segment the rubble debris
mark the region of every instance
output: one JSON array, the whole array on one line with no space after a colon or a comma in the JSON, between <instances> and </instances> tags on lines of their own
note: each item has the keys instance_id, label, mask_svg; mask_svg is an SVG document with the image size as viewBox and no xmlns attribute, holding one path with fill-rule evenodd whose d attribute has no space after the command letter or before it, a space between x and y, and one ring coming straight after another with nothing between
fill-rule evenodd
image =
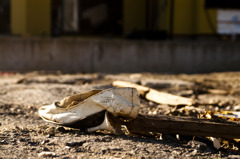
<instances>
[{"instance_id":1,"label":"rubble debris","mask_svg":"<svg viewBox=\"0 0 240 159\"><path fill-rule=\"evenodd\" d=\"M200 107L188 106L176 106L172 108L168 114L168 115L183 116L189 116L196 117L200 114L204 114L206 112L205 109L199 108Z\"/></svg>"},{"instance_id":2,"label":"rubble debris","mask_svg":"<svg viewBox=\"0 0 240 159\"><path fill-rule=\"evenodd\" d=\"M124 88L113 88L102 91L98 90L91 91L84 93L75 95L65 98L61 101L48 106L44 106L39 109L39 114L44 120L65 126L76 128L85 129L89 132L100 130L108 130L117 134L121 132L120 125L125 125L130 133L137 134L162 133L198 136L225 137L223 138L240 138L240 128L238 124L230 122L216 122L209 120L194 118L173 117L161 115L157 118L138 115L140 102L137 91L135 88L122 87ZM120 119L122 115L126 118L124 120Z\"/></svg>"},{"instance_id":3,"label":"rubble debris","mask_svg":"<svg viewBox=\"0 0 240 159\"><path fill-rule=\"evenodd\" d=\"M229 154L228 159L239 159L240 157L239 155L230 155Z\"/></svg>"},{"instance_id":4,"label":"rubble debris","mask_svg":"<svg viewBox=\"0 0 240 159\"><path fill-rule=\"evenodd\" d=\"M199 141L192 140L188 142L187 145L191 147L197 149L195 150L203 151L207 150L207 144Z\"/></svg>"},{"instance_id":5,"label":"rubble debris","mask_svg":"<svg viewBox=\"0 0 240 159\"><path fill-rule=\"evenodd\" d=\"M113 86L120 87L132 87L137 89L141 96L145 97L148 100L161 104L178 105L192 105L194 101L192 100L194 99L179 96L171 94L165 92L161 92L157 90L147 87L139 85L134 83L123 81L114 81L113 84Z\"/></svg>"},{"instance_id":6,"label":"rubble debris","mask_svg":"<svg viewBox=\"0 0 240 159\"><path fill-rule=\"evenodd\" d=\"M234 111L219 111L219 110L214 112L212 111L207 111L204 113L199 114L199 116L200 118L211 119L226 121L240 121L240 112Z\"/></svg>"},{"instance_id":7,"label":"rubble debris","mask_svg":"<svg viewBox=\"0 0 240 159\"><path fill-rule=\"evenodd\" d=\"M190 153L185 156L188 157L196 156L198 152L198 151L199 150L195 149Z\"/></svg>"},{"instance_id":8,"label":"rubble debris","mask_svg":"<svg viewBox=\"0 0 240 159\"><path fill-rule=\"evenodd\" d=\"M38 154L38 157L55 157L56 155L56 153L48 151L44 151L46 152L42 152Z\"/></svg>"},{"instance_id":9,"label":"rubble debris","mask_svg":"<svg viewBox=\"0 0 240 159\"><path fill-rule=\"evenodd\" d=\"M65 145L70 147L81 146L87 141L85 139L84 141L78 142L71 142L65 143Z\"/></svg>"},{"instance_id":10,"label":"rubble debris","mask_svg":"<svg viewBox=\"0 0 240 159\"><path fill-rule=\"evenodd\" d=\"M92 78L92 82L88 84L82 84L80 79L86 75L67 75L70 77L65 79L60 75L45 80L31 81L34 79L41 79L37 75L20 84L13 83L18 79L26 76L23 74L17 74L12 76L1 76L0 83L2 88L0 92L1 97L0 102L0 114L3 120L0 121L2 123L0 132L1 146L1 154L3 158L32 158L37 157L40 152L45 151L50 151L55 152L60 158L107 158L110 156L122 158L130 158L136 156L139 158L146 158L153 156L157 158L185 158L191 156L187 158L238 158L240 150L240 140L236 138L229 139L214 137L220 141L221 148L217 150L213 147L213 142L207 137L181 135L176 139L176 135L172 135L157 133L145 133L140 136L132 133L127 130L126 123L131 122L133 120L124 121L119 117L115 117L121 121L125 129L124 135L118 136L110 134L108 131L98 131L95 133L88 133L59 125L45 124L39 117L36 111L40 106L52 103L54 101L59 101L69 95L94 89L104 89L112 87L113 80L128 80L129 74L124 74L123 79L117 79L118 74L114 74L115 79L106 79L105 73L101 79ZM167 88L159 90L173 94L190 98L194 98L195 88L203 92L198 92L197 104L192 105L176 105L160 104L141 98L141 108L139 113L139 117L151 117L157 118L165 114L173 116L175 115L194 116L198 114L194 109L211 110L213 113L212 118L205 121L213 121L216 123L228 123L229 119L213 115L221 111L240 111L240 97L239 73L233 73L235 76L221 72L220 78L217 72L216 74L210 74L188 75L150 74L134 75L130 77L134 83L141 83L142 80L149 79L178 79L194 82L194 88ZM186 144L193 140L202 142L207 144L207 150L202 151L197 148L201 146L196 143L196 147ZM218 93L210 93L203 89L233 90L234 94L230 92L226 95ZM47 133L50 127L55 127L55 136L48 138ZM204 79L212 79L211 84L205 83ZM108 87L102 87L103 82L108 84ZM158 138L160 134L164 137L162 139ZM82 141L88 141L81 146ZM46 127L42 128L38 131L41 125ZM115 151L119 147L123 150ZM203 85L198 85L197 81ZM70 142L70 146L65 145ZM238 120L233 122L239 123ZM20 129L15 128L17 125ZM55 79L57 83L53 83ZM186 119L192 120L190 117ZM174 112L168 113L172 110ZM230 133L232 131L226 130ZM182 112L177 111L182 110Z\"/></svg>"},{"instance_id":11,"label":"rubble debris","mask_svg":"<svg viewBox=\"0 0 240 159\"><path fill-rule=\"evenodd\" d=\"M234 106L233 109L235 111L240 111L240 105L236 105L238 106Z\"/></svg>"},{"instance_id":12,"label":"rubble debris","mask_svg":"<svg viewBox=\"0 0 240 159\"><path fill-rule=\"evenodd\" d=\"M187 88L191 88L195 85L193 84L195 83L181 80L171 79L143 79L142 81L141 79L141 84L147 87L154 88L162 89L165 88L173 88L180 89Z\"/></svg>"},{"instance_id":13,"label":"rubble debris","mask_svg":"<svg viewBox=\"0 0 240 159\"><path fill-rule=\"evenodd\" d=\"M211 141L212 139L213 145L216 149L220 149L221 148L221 144L219 140L217 138L211 137L210 138Z\"/></svg>"},{"instance_id":14,"label":"rubble debris","mask_svg":"<svg viewBox=\"0 0 240 159\"><path fill-rule=\"evenodd\" d=\"M227 90L215 89L207 89L207 92L211 94L215 94L226 95L230 93L231 92Z\"/></svg>"},{"instance_id":15,"label":"rubble debris","mask_svg":"<svg viewBox=\"0 0 240 159\"><path fill-rule=\"evenodd\" d=\"M232 111L217 111L213 114L216 116L221 118L230 120L231 121L240 121L240 112Z\"/></svg>"}]
</instances>

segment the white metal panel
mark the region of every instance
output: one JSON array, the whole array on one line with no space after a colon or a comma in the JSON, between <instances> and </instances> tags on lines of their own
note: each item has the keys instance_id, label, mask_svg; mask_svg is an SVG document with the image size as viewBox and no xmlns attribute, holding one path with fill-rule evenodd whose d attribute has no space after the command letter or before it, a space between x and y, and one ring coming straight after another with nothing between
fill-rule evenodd
<instances>
[{"instance_id":1,"label":"white metal panel","mask_svg":"<svg viewBox=\"0 0 240 159\"><path fill-rule=\"evenodd\" d=\"M217 12L217 32L220 34L239 34L240 32L240 10L225 10L219 9Z\"/></svg>"}]
</instances>

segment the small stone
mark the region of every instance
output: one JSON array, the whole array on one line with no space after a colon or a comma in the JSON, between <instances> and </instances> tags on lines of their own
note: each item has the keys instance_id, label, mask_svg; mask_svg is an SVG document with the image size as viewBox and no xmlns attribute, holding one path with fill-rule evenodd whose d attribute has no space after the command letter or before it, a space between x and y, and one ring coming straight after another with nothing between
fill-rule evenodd
<instances>
[{"instance_id":1,"label":"small stone","mask_svg":"<svg viewBox=\"0 0 240 159\"><path fill-rule=\"evenodd\" d=\"M39 134L41 134L43 131L40 129L38 129L37 132Z\"/></svg>"},{"instance_id":2,"label":"small stone","mask_svg":"<svg viewBox=\"0 0 240 159\"><path fill-rule=\"evenodd\" d=\"M63 127L59 127L58 126L57 131L62 132L66 132L66 129Z\"/></svg>"},{"instance_id":3,"label":"small stone","mask_svg":"<svg viewBox=\"0 0 240 159\"><path fill-rule=\"evenodd\" d=\"M103 142L111 142L113 138L109 136L105 136L107 137L104 137L100 140Z\"/></svg>"},{"instance_id":4,"label":"small stone","mask_svg":"<svg viewBox=\"0 0 240 159\"><path fill-rule=\"evenodd\" d=\"M77 146L81 146L87 141L83 140L85 141L77 142L70 142L65 144L66 146L73 147Z\"/></svg>"},{"instance_id":5,"label":"small stone","mask_svg":"<svg viewBox=\"0 0 240 159\"><path fill-rule=\"evenodd\" d=\"M39 142L34 142L30 141L27 143L31 146L35 146L39 145Z\"/></svg>"},{"instance_id":6,"label":"small stone","mask_svg":"<svg viewBox=\"0 0 240 159\"><path fill-rule=\"evenodd\" d=\"M49 142L48 138L47 140L43 140L41 143L41 145L45 144L45 143Z\"/></svg>"},{"instance_id":7,"label":"small stone","mask_svg":"<svg viewBox=\"0 0 240 159\"><path fill-rule=\"evenodd\" d=\"M105 149L104 150L103 149L101 153L102 155L106 154L107 150Z\"/></svg>"},{"instance_id":8,"label":"small stone","mask_svg":"<svg viewBox=\"0 0 240 159\"><path fill-rule=\"evenodd\" d=\"M48 151L50 150L46 147L43 147L43 151Z\"/></svg>"},{"instance_id":9,"label":"small stone","mask_svg":"<svg viewBox=\"0 0 240 159\"><path fill-rule=\"evenodd\" d=\"M69 146L65 146L65 150L66 149L68 150L72 148Z\"/></svg>"},{"instance_id":10,"label":"small stone","mask_svg":"<svg viewBox=\"0 0 240 159\"><path fill-rule=\"evenodd\" d=\"M20 109L18 109L16 110L17 114L23 114L23 111Z\"/></svg>"},{"instance_id":11,"label":"small stone","mask_svg":"<svg viewBox=\"0 0 240 159\"><path fill-rule=\"evenodd\" d=\"M54 135L49 134L48 133L47 138L50 138Z\"/></svg>"},{"instance_id":12,"label":"small stone","mask_svg":"<svg viewBox=\"0 0 240 159\"><path fill-rule=\"evenodd\" d=\"M48 151L44 152L42 152L38 154L38 157L52 157L56 156L56 153Z\"/></svg>"},{"instance_id":13,"label":"small stone","mask_svg":"<svg viewBox=\"0 0 240 159\"><path fill-rule=\"evenodd\" d=\"M186 157L195 156L198 152L196 149L194 150L190 153L186 155Z\"/></svg>"},{"instance_id":14,"label":"small stone","mask_svg":"<svg viewBox=\"0 0 240 159\"><path fill-rule=\"evenodd\" d=\"M240 111L240 105L236 105L238 106L234 106L233 109L235 111Z\"/></svg>"},{"instance_id":15,"label":"small stone","mask_svg":"<svg viewBox=\"0 0 240 159\"><path fill-rule=\"evenodd\" d=\"M20 138L19 141L21 142L25 142L27 140L23 138Z\"/></svg>"},{"instance_id":16,"label":"small stone","mask_svg":"<svg viewBox=\"0 0 240 159\"><path fill-rule=\"evenodd\" d=\"M181 152L174 150L170 153L175 156L176 156L181 154Z\"/></svg>"},{"instance_id":17,"label":"small stone","mask_svg":"<svg viewBox=\"0 0 240 159\"><path fill-rule=\"evenodd\" d=\"M1 140L0 142L0 146L1 144L4 145L10 144L5 140Z\"/></svg>"},{"instance_id":18,"label":"small stone","mask_svg":"<svg viewBox=\"0 0 240 159\"><path fill-rule=\"evenodd\" d=\"M44 132L45 135L55 136L55 128L53 127L49 127L51 128L47 128Z\"/></svg>"},{"instance_id":19,"label":"small stone","mask_svg":"<svg viewBox=\"0 0 240 159\"><path fill-rule=\"evenodd\" d=\"M211 137L210 136L210 140L214 141L213 142L213 146L217 149L221 148L221 144L219 140L217 138Z\"/></svg>"},{"instance_id":20,"label":"small stone","mask_svg":"<svg viewBox=\"0 0 240 159\"><path fill-rule=\"evenodd\" d=\"M31 148L31 151L35 151L37 149L35 148Z\"/></svg>"},{"instance_id":21,"label":"small stone","mask_svg":"<svg viewBox=\"0 0 240 159\"><path fill-rule=\"evenodd\" d=\"M206 144L202 142L196 141L190 140L192 141L189 141L187 145L197 150L204 151L207 149L207 144Z\"/></svg>"},{"instance_id":22,"label":"small stone","mask_svg":"<svg viewBox=\"0 0 240 159\"><path fill-rule=\"evenodd\" d=\"M240 155L229 155L228 158L231 159L240 159Z\"/></svg>"}]
</instances>

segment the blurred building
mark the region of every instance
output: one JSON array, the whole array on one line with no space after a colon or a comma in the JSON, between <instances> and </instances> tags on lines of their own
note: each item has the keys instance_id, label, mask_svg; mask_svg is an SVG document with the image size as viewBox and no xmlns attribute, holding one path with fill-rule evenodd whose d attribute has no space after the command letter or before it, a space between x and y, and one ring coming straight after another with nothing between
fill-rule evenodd
<instances>
[{"instance_id":1,"label":"blurred building","mask_svg":"<svg viewBox=\"0 0 240 159\"><path fill-rule=\"evenodd\" d=\"M240 4L239 0L113 0L40 0L0 0L0 35L40 36L91 36L118 37L154 39L163 39L182 36L186 37L199 36L215 36L218 32L219 23L223 23L222 18L218 16L226 14L218 13L219 9L240 9ZM237 26L239 22L239 15L238 11L230 14L229 17L236 16L233 20ZM225 25L233 22L229 21L224 21ZM226 29L226 26L221 25L222 28Z\"/></svg>"}]
</instances>

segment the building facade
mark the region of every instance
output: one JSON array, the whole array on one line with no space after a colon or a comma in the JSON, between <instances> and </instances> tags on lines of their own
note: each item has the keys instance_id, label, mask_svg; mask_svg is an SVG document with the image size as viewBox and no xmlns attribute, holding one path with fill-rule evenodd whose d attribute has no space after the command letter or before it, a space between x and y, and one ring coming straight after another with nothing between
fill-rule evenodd
<instances>
[{"instance_id":1,"label":"building facade","mask_svg":"<svg viewBox=\"0 0 240 159\"><path fill-rule=\"evenodd\" d=\"M217 10L224 7L224 0L138 0L81 0L0 0L0 34L5 35L4 34L26 36L60 36L64 35L71 36L92 36L140 38L159 39L164 39L175 36L207 36L215 35L217 31ZM240 3L235 0L228 0L228 8L238 8Z\"/></svg>"}]
</instances>

